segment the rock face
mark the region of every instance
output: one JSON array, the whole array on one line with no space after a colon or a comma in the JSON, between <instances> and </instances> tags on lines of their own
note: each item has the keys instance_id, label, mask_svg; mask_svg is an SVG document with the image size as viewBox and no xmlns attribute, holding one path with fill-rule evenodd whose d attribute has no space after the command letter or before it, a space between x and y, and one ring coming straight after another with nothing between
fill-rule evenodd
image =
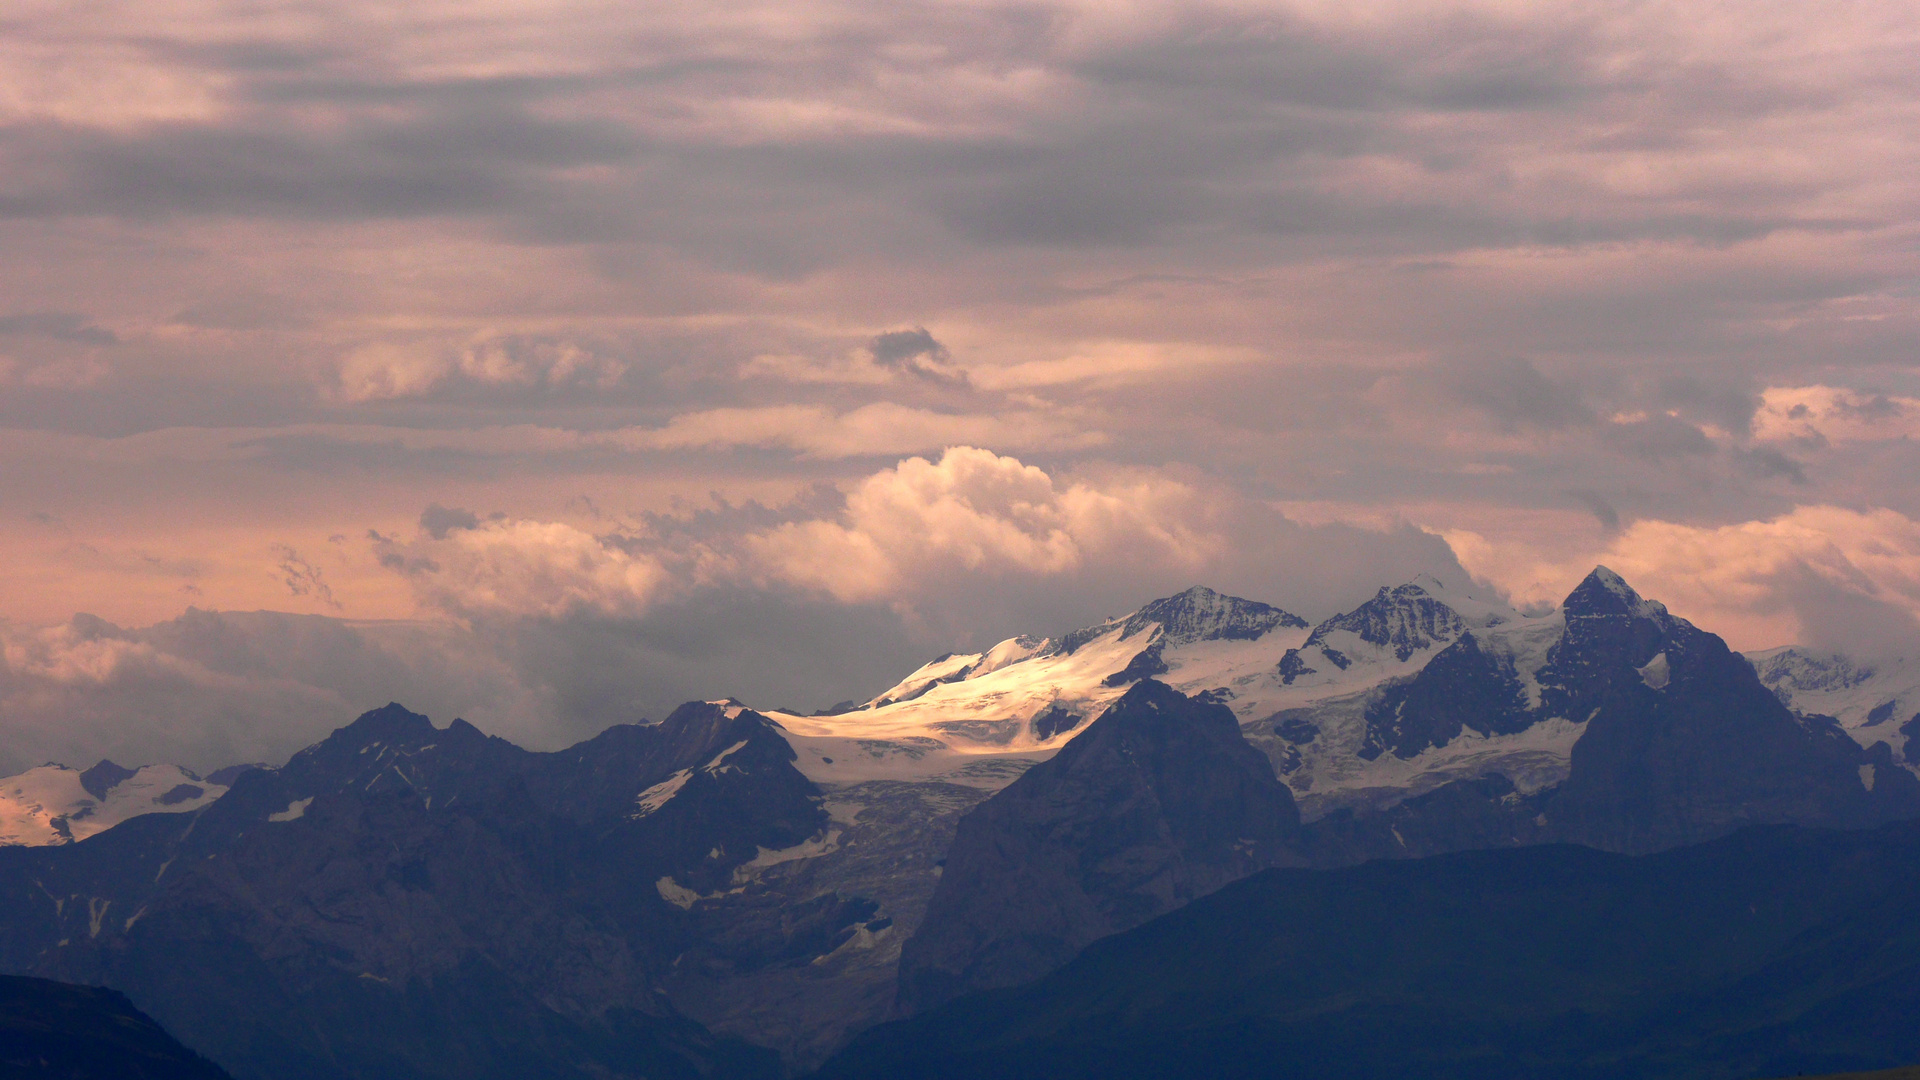
<instances>
[{"instance_id":1,"label":"rock face","mask_svg":"<svg viewBox=\"0 0 1920 1080\"><path fill-rule=\"evenodd\" d=\"M1521 733L1541 717L1530 707L1526 691L1510 656L1488 649L1470 632L1461 631L1453 643L1438 652L1415 678L1388 686L1366 706L1367 737L1357 756L1372 761L1385 752L1409 761L1428 749L1440 748L1469 731L1484 737Z\"/></svg>"},{"instance_id":2,"label":"rock face","mask_svg":"<svg viewBox=\"0 0 1920 1080\"><path fill-rule=\"evenodd\" d=\"M901 1002L906 1009L923 1009L966 991L1021 983L1065 962L1091 941L1141 923L1264 867L1300 863L1298 814L1288 790L1276 780L1266 759L1246 743L1230 710L1204 697L1190 698L1151 680L1138 683L1053 759L1034 768L962 819L925 919L902 953Z\"/></svg>"},{"instance_id":3,"label":"rock face","mask_svg":"<svg viewBox=\"0 0 1920 1080\"><path fill-rule=\"evenodd\" d=\"M0 976L0 1074L21 1080L231 1080L227 1073L181 1044L116 991L31 978Z\"/></svg>"},{"instance_id":4,"label":"rock face","mask_svg":"<svg viewBox=\"0 0 1920 1080\"><path fill-rule=\"evenodd\" d=\"M1590 576L1566 600L1567 631L1541 675L1543 707L1561 715L1588 716L1586 733L1573 748L1570 775L1544 810L1558 838L1618 851L1648 851L1706 840L1756 822L1856 827L1920 814L1920 780L1861 749L1834 724L1795 716L1761 683L1752 666L1718 639L1642 599L1604 568Z\"/></svg>"},{"instance_id":5,"label":"rock face","mask_svg":"<svg viewBox=\"0 0 1920 1080\"><path fill-rule=\"evenodd\" d=\"M1161 627L1163 645L1171 647L1210 641L1256 640L1277 629L1290 628L1305 629L1308 625L1304 619L1271 605L1225 595L1203 587L1194 587L1174 596L1154 601L1144 606L1126 620L1123 637L1153 625Z\"/></svg>"}]
</instances>

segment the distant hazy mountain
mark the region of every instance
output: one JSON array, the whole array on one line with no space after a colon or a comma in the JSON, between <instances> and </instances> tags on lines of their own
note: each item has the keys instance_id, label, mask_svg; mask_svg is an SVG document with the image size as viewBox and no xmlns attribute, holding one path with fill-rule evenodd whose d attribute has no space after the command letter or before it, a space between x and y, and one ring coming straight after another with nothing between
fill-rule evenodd
<instances>
[{"instance_id":1,"label":"distant hazy mountain","mask_svg":"<svg viewBox=\"0 0 1920 1080\"><path fill-rule=\"evenodd\" d=\"M151 813L185 813L203 808L227 791L226 776L205 779L174 765L150 765L131 770L105 760L84 771L53 763L0 780L0 846L64 844L87 838L135 816Z\"/></svg>"},{"instance_id":2,"label":"distant hazy mountain","mask_svg":"<svg viewBox=\"0 0 1920 1080\"><path fill-rule=\"evenodd\" d=\"M1790 647L1746 654L1763 680L1787 706L1804 715L1830 717L1855 741L1867 749L1884 742L1893 756L1911 770L1920 771L1920 663L1898 658L1863 662L1841 655Z\"/></svg>"}]
</instances>

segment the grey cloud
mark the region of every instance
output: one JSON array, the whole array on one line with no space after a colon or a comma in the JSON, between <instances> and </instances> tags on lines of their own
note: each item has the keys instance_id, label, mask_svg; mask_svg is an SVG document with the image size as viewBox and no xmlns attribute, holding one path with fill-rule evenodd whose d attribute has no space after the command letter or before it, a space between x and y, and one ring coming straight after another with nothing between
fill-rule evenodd
<instances>
[{"instance_id":1,"label":"grey cloud","mask_svg":"<svg viewBox=\"0 0 1920 1080\"><path fill-rule=\"evenodd\" d=\"M1836 400L1833 407L1838 411L1862 419L1882 419L1902 415L1902 406L1892 401L1885 393L1874 393L1860 401L1846 400Z\"/></svg>"},{"instance_id":2,"label":"grey cloud","mask_svg":"<svg viewBox=\"0 0 1920 1080\"><path fill-rule=\"evenodd\" d=\"M1871 594L1845 588L1802 563L1781 571L1776 586L1780 604L1790 609L1800 622L1805 644L1868 658L1907 655L1920 643L1920 623L1905 609Z\"/></svg>"},{"instance_id":3,"label":"grey cloud","mask_svg":"<svg viewBox=\"0 0 1920 1080\"><path fill-rule=\"evenodd\" d=\"M1710 380L1700 374L1677 374L1661 378L1657 392L1662 403L1675 406L1700 419L1708 421L1736 434L1746 434L1760 405L1760 397L1747 379L1739 375L1717 375Z\"/></svg>"},{"instance_id":4,"label":"grey cloud","mask_svg":"<svg viewBox=\"0 0 1920 1080\"><path fill-rule=\"evenodd\" d=\"M443 628L406 624L349 623L338 619L267 612L235 613L188 610L183 616L143 629L126 629L90 616L76 616L66 627L39 632L3 625L15 662L0 661L0 768L10 772L51 760L80 765L107 757L129 764L171 761L203 772L238 762L279 761L367 709L399 699L445 723L455 715L473 716L494 730L528 739L543 732L542 707L510 671L469 639ZM103 650L116 659L101 664Z\"/></svg>"},{"instance_id":5,"label":"grey cloud","mask_svg":"<svg viewBox=\"0 0 1920 1080\"><path fill-rule=\"evenodd\" d=\"M424 509L420 516L420 528L435 540L443 539L452 531L478 527L479 517L472 512L461 508L448 508L434 502Z\"/></svg>"},{"instance_id":6,"label":"grey cloud","mask_svg":"<svg viewBox=\"0 0 1920 1080\"><path fill-rule=\"evenodd\" d=\"M948 350L922 326L909 330L892 331L878 334L868 346L874 361L884 367L909 373L933 383L966 388L968 381L964 372L944 371L939 367L950 359Z\"/></svg>"},{"instance_id":7,"label":"grey cloud","mask_svg":"<svg viewBox=\"0 0 1920 1080\"><path fill-rule=\"evenodd\" d=\"M1165 87L1218 99L1227 90L1264 105L1352 111L1375 111L1411 107L1466 111L1546 108L1594 96L1619 80L1594 69L1598 43L1582 26L1541 29L1468 13L1414 18L1383 34L1327 31L1281 14L1264 13L1256 17L1195 17L1157 41L1108 53L1085 65L1088 72L1113 85Z\"/></svg>"},{"instance_id":8,"label":"grey cloud","mask_svg":"<svg viewBox=\"0 0 1920 1080\"><path fill-rule=\"evenodd\" d=\"M1606 532L1610 534L1618 532L1621 526L1621 518L1618 510L1603 496L1597 492L1581 490L1571 490L1566 493L1587 508Z\"/></svg>"},{"instance_id":9,"label":"grey cloud","mask_svg":"<svg viewBox=\"0 0 1920 1080\"><path fill-rule=\"evenodd\" d=\"M823 482L809 485L787 500L772 506L753 499L731 501L717 494L698 504L679 501L668 511L650 511L640 515L647 533L667 544L712 542L770 530L790 521L832 517L845 506L845 494L832 484Z\"/></svg>"},{"instance_id":10,"label":"grey cloud","mask_svg":"<svg viewBox=\"0 0 1920 1080\"><path fill-rule=\"evenodd\" d=\"M112 332L96 325L85 315L67 312L31 312L0 316L0 335L15 336L36 336L66 342L89 345L112 345L118 343L118 337Z\"/></svg>"},{"instance_id":11,"label":"grey cloud","mask_svg":"<svg viewBox=\"0 0 1920 1080\"><path fill-rule=\"evenodd\" d=\"M1409 19L1372 31L1331 32L1274 18L1252 21L1217 12L1193 15L1151 39L1073 59L1056 53L1057 13L981 16L907 9L863 34L848 34L796 59L771 48L760 59L681 41L677 58L571 76L368 80L334 75L352 41L305 49L269 42L175 49L198 66L234 78L238 121L219 125L174 124L128 135L18 127L8 139L46 182L8 197L13 213L242 214L316 218L489 214L538 236L673 238L683 256L735 257L757 245L765 274L811 247L876 246L918 202L974 242L1067 245L1144 244L1187 222L1251 221L1282 233L1450 231L1456 244L1486 242L1490 232L1567 242L1651 233L1733 237L1785 223L1779 214L1678 215L1668 207L1598 215L1571 208L1550 214L1364 200L1313 190L1311 172L1289 167L1303 157L1388 153L1441 173L1474 160L1475 149L1423 139L1397 123L1406 112L1576 111L1610 95L1656 96L1666 91L1637 72L1615 73L1607 43L1580 20ZM647 131L618 110L579 109L580 101L623 101L668 106L678 97L811 96L855 89L876 73L875 46L918 37L940 41L954 64L1026 65L1083 83L1088 92L1036 109L1008 134L804 135L727 144ZM1726 87L1692 103L1708 116L1740 94ZM614 166L619 176L587 183L573 177L575 165ZM849 223L840 206L857 193L865 209ZM331 123L294 121L319 110Z\"/></svg>"},{"instance_id":12,"label":"grey cloud","mask_svg":"<svg viewBox=\"0 0 1920 1080\"><path fill-rule=\"evenodd\" d=\"M299 330L309 325L310 321L298 302L286 297L249 293L217 296L179 310L173 317L174 323L203 329L241 331L282 330Z\"/></svg>"},{"instance_id":13,"label":"grey cloud","mask_svg":"<svg viewBox=\"0 0 1920 1080\"><path fill-rule=\"evenodd\" d=\"M342 606L334 596L320 569L304 558L291 546L284 544L274 544L273 553L277 561L276 569L292 597L310 597L336 610L340 610Z\"/></svg>"},{"instance_id":14,"label":"grey cloud","mask_svg":"<svg viewBox=\"0 0 1920 1080\"><path fill-rule=\"evenodd\" d=\"M1624 452L1657 461L1682 457L1698 457L1713 454L1714 445L1700 428L1681 419L1665 415L1655 415L1643 419L1610 422L1601 429L1605 441Z\"/></svg>"},{"instance_id":15,"label":"grey cloud","mask_svg":"<svg viewBox=\"0 0 1920 1080\"><path fill-rule=\"evenodd\" d=\"M1807 484L1808 478L1805 467L1799 462L1777 449L1762 446L1735 450L1735 460L1738 467L1749 475L1762 479L1786 479L1795 484Z\"/></svg>"},{"instance_id":16,"label":"grey cloud","mask_svg":"<svg viewBox=\"0 0 1920 1080\"><path fill-rule=\"evenodd\" d=\"M1544 374L1532 361L1520 357L1486 362L1454 364L1449 386L1460 399L1481 409L1506 426L1556 430L1593 423L1596 418L1577 386Z\"/></svg>"},{"instance_id":17,"label":"grey cloud","mask_svg":"<svg viewBox=\"0 0 1920 1080\"><path fill-rule=\"evenodd\" d=\"M500 95L480 93L402 118L342 118L347 123L306 131L297 123L260 122L228 126L181 124L123 134L25 125L0 131L0 160L34 161L41 181L0 196L0 215L19 216L109 213L141 218L177 214L226 216L257 215L297 218L394 217L510 210L525 201L562 193L545 171L630 158L635 140L604 121L566 121L536 117L523 109L501 108Z\"/></svg>"},{"instance_id":18,"label":"grey cloud","mask_svg":"<svg viewBox=\"0 0 1920 1080\"><path fill-rule=\"evenodd\" d=\"M875 694L939 650L884 606L849 606L764 591L704 590L683 601L658 607L639 619L619 620L583 615L558 620L530 619L483 626L479 630L552 705L554 734L544 736L547 742L584 737L611 723L661 717L679 702L733 695L760 707L811 710Z\"/></svg>"},{"instance_id":19,"label":"grey cloud","mask_svg":"<svg viewBox=\"0 0 1920 1080\"><path fill-rule=\"evenodd\" d=\"M905 366L920 358L941 359L946 355L946 350L924 327L911 330L886 332L875 337L870 347L875 360L884 366L897 367Z\"/></svg>"}]
</instances>

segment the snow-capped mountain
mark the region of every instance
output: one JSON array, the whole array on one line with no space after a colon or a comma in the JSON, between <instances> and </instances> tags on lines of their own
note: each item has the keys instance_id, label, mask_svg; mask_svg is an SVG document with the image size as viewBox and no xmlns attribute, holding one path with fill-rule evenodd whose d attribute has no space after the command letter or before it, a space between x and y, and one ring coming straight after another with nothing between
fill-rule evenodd
<instances>
[{"instance_id":1,"label":"snow-capped mountain","mask_svg":"<svg viewBox=\"0 0 1920 1080\"><path fill-rule=\"evenodd\" d=\"M150 765L130 770L105 760L84 771L52 763L0 780L0 845L38 846L71 843L95 835L133 817L151 813L179 813L196 811L225 794L229 775L207 780L175 765Z\"/></svg>"},{"instance_id":2,"label":"snow-capped mountain","mask_svg":"<svg viewBox=\"0 0 1920 1080\"><path fill-rule=\"evenodd\" d=\"M1530 716L1525 724L1476 728L1474 719L1416 748L1401 738L1392 754L1381 754L1380 688L1412 676L1466 635L1480 660L1510 671L1537 705L1538 687L1529 683L1565 627L1559 614L1531 619L1498 600L1424 576L1314 626L1276 607L1198 587L1057 639L1013 637L982 653L941 656L858 708L822 717L769 712L787 733L802 772L817 783L939 780L997 791L1034 762L1047 759L1129 687L1151 676L1187 694L1206 692L1233 710L1249 740L1267 754L1312 818L1340 805L1398 799L1454 779L1501 770L1531 790L1564 777L1568 751L1582 728L1575 719Z\"/></svg>"},{"instance_id":3,"label":"snow-capped mountain","mask_svg":"<svg viewBox=\"0 0 1920 1080\"><path fill-rule=\"evenodd\" d=\"M856 709L831 715L807 716L767 712L784 729L797 754L796 766L816 783L839 784L879 780L944 782L997 791L1035 762L1047 759L1134 683L1152 675L1179 687L1272 666L1283 652L1305 638L1306 621L1277 608L1196 588L1150 604L1128 615L1054 639L1013 637L982 653L940 656Z\"/></svg>"},{"instance_id":4,"label":"snow-capped mountain","mask_svg":"<svg viewBox=\"0 0 1920 1080\"><path fill-rule=\"evenodd\" d=\"M1835 653L1821 653L1797 647L1787 647L1746 654L1762 681L1788 706L1801 714L1832 717L1864 749L1883 742L1908 769L1920 774L1920 663L1898 658L1863 663Z\"/></svg>"}]
</instances>

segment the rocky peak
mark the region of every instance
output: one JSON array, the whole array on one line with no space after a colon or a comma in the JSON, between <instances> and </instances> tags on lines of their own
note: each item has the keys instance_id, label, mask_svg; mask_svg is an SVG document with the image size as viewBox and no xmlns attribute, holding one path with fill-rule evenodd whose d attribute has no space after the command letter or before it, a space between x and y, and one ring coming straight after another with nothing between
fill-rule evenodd
<instances>
[{"instance_id":1,"label":"rocky peak","mask_svg":"<svg viewBox=\"0 0 1920 1080\"><path fill-rule=\"evenodd\" d=\"M1178 594L1151 602L1129 617L1125 624L1125 634L1130 635L1155 623L1162 627L1164 644L1174 646L1207 640L1254 640L1280 627L1304 628L1308 625L1304 619L1271 605L1219 593L1204 587L1196 586Z\"/></svg>"},{"instance_id":2,"label":"rocky peak","mask_svg":"<svg viewBox=\"0 0 1920 1080\"><path fill-rule=\"evenodd\" d=\"M1567 626L1563 637L1550 653L1547 672L1542 672L1542 684L1561 683L1577 696L1589 695L1616 679L1642 681L1642 669L1664 657L1664 670L1678 674L1687 655L1710 639L1717 645L1720 640L1669 614L1663 604L1641 598L1618 574L1603 566L1597 567L1570 593L1562 606Z\"/></svg>"},{"instance_id":3,"label":"rocky peak","mask_svg":"<svg viewBox=\"0 0 1920 1080\"><path fill-rule=\"evenodd\" d=\"M80 782L85 791L97 799L104 799L112 788L136 775L137 770L123 767L109 760L104 759L80 774Z\"/></svg>"},{"instance_id":4,"label":"rocky peak","mask_svg":"<svg viewBox=\"0 0 1920 1080\"><path fill-rule=\"evenodd\" d=\"M1561 607L1569 619L1600 617L1628 617L1658 619L1667 617L1666 608L1657 602L1645 600L1618 574L1605 566L1598 566L1569 594Z\"/></svg>"},{"instance_id":5,"label":"rocky peak","mask_svg":"<svg viewBox=\"0 0 1920 1080\"><path fill-rule=\"evenodd\" d=\"M1150 602L1129 616L1112 619L1065 634L1047 651L1051 654L1071 655L1082 646L1120 627L1125 638L1157 625L1162 630L1157 642L1168 647L1207 640L1254 640L1280 627L1305 628L1309 625L1304 619L1271 605L1223 594L1197 585L1175 595Z\"/></svg>"},{"instance_id":6,"label":"rocky peak","mask_svg":"<svg viewBox=\"0 0 1920 1080\"><path fill-rule=\"evenodd\" d=\"M436 730L428 717L412 712L398 703L390 703L384 707L366 712L344 728L339 729L326 740L365 745L377 742L385 744L415 744L432 741Z\"/></svg>"},{"instance_id":7,"label":"rocky peak","mask_svg":"<svg viewBox=\"0 0 1920 1080\"><path fill-rule=\"evenodd\" d=\"M757 747L763 744L786 761L794 760L794 752L770 719L730 698L719 701L694 701L678 707L656 727L668 748L659 760L676 768L687 768L704 761L715 753L736 742L749 742Z\"/></svg>"},{"instance_id":8,"label":"rocky peak","mask_svg":"<svg viewBox=\"0 0 1920 1080\"><path fill-rule=\"evenodd\" d=\"M365 713L319 742L295 754L282 769L272 771L284 783L274 786L297 798L350 789L371 793L409 790L424 796L498 772L496 759L523 756L526 752L483 733L469 723L457 719L446 729L435 728L430 718L395 703ZM237 785L248 774L234 778Z\"/></svg>"},{"instance_id":9,"label":"rocky peak","mask_svg":"<svg viewBox=\"0 0 1920 1080\"><path fill-rule=\"evenodd\" d=\"M1405 662L1413 653L1453 639L1465 629L1467 623L1457 612L1416 582L1379 590L1375 597L1350 612L1327 619L1314 629L1303 648L1325 644L1328 636L1338 630L1352 631L1367 643L1384 648L1391 647L1397 659Z\"/></svg>"}]
</instances>

